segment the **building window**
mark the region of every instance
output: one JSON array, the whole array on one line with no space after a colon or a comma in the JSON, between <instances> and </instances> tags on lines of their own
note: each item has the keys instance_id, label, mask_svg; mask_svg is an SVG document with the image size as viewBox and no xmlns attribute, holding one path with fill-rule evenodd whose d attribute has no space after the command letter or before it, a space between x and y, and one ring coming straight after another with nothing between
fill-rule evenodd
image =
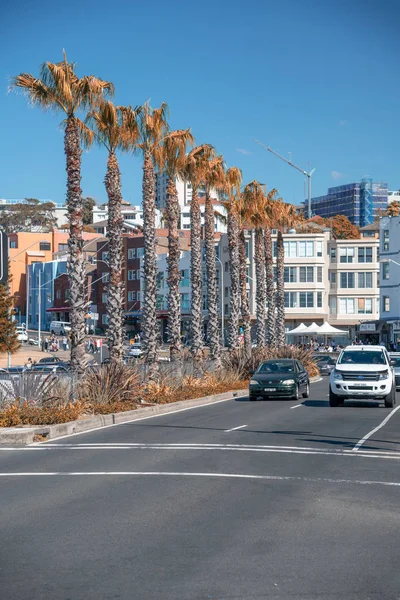
<instances>
[{"instance_id":1,"label":"building window","mask_svg":"<svg viewBox=\"0 0 400 600\"><path fill-rule=\"evenodd\" d=\"M136 272L136 279L139 280L140 280L141 274L141 272L139 268Z\"/></svg>"},{"instance_id":2,"label":"building window","mask_svg":"<svg viewBox=\"0 0 400 600\"><path fill-rule=\"evenodd\" d=\"M389 279L389 262L386 262L382 263L382 278L385 280Z\"/></svg>"},{"instance_id":3,"label":"building window","mask_svg":"<svg viewBox=\"0 0 400 600\"><path fill-rule=\"evenodd\" d=\"M59 243L58 246L58 251L60 252L64 251L68 251L68 243Z\"/></svg>"},{"instance_id":4,"label":"building window","mask_svg":"<svg viewBox=\"0 0 400 600\"><path fill-rule=\"evenodd\" d=\"M372 298L358 298L358 313L361 314L372 314Z\"/></svg>"},{"instance_id":5,"label":"building window","mask_svg":"<svg viewBox=\"0 0 400 600\"><path fill-rule=\"evenodd\" d=\"M131 302L135 301L136 299L136 292L134 291L128 291L127 297L128 295L128 301Z\"/></svg>"},{"instance_id":6,"label":"building window","mask_svg":"<svg viewBox=\"0 0 400 600\"><path fill-rule=\"evenodd\" d=\"M137 248L137 258L139 259L143 257L144 255L144 248Z\"/></svg>"},{"instance_id":7,"label":"building window","mask_svg":"<svg viewBox=\"0 0 400 600\"><path fill-rule=\"evenodd\" d=\"M295 283L297 280L297 268L295 267L284 267L284 282L287 283Z\"/></svg>"},{"instance_id":8,"label":"building window","mask_svg":"<svg viewBox=\"0 0 400 600\"><path fill-rule=\"evenodd\" d=\"M284 254L286 258L293 257L297 257L297 250L298 252L297 246L297 242L295 241L287 241L285 242L284 243ZM276 257L276 240L274 243L274 257Z\"/></svg>"},{"instance_id":9,"label":"building window","mask_svg":"<svg viewBox=\"0 0 400 600\"><path fill-rule=\"evenodd\" d=\"M358 262L361 263L372 263L372 247L362 247L358 248Z\"/></svg>"},{"instance_id":10,"label":"building window","mask_svg":"<svg viewBox=\"0 0 400 600\"><path fill-rule=\"evenodd\" d=\"M317 257L322 257L323 253L323 245L322 241L317 241Z\"/></svg>"},{"instance_id":11,"label":"building window","mask_svg":"<svg viewBox=\"0 0 400 600\"><path fill-rule=\"evenodd\" d=\"M355 276L354 272L343 272L341 273L340 274L340 287L343 288L355 288Z\"/></svg>"},{"instance_id":12,"label":"building window","mask_svg":"<svg viewBox=\"0 0 400 600\"><path fill-rule=\"evenodd\" d=\"M181 296L181 308L182 310L186 310L190 309L190 305L189 294L187 293L182 293Z\"/></svg>"},{"instance_id":13,"label":"building window","mask_svg":"<svg viewBox=\"0 0 400 600\"><path fill-rule=\"evenodd\" d=\"M371 289L373 286L373 273L367 272L362 272L358 274L358 287L361 288L366 288Z\"/></svg>"},{"instance_id":14,"label":"building window","mask_svg":"<svg viewBox=\"0 0 400 600\"><path fill-rule=\"evenodd\" d=\"M299 292L299 298L300 308L310 308L314 307L314 296L313 292Z\"/></svg>"},{"instance_id":15,"label":"building window","mask_svg":"<svg viewBox=\"0 0 400 600\"><path fill-rule=\"evenodd\" d=\"M339 301L339 313L342 314L354 314L355 312L355 299L353 298L340 298Z\"/></svg>"},{"instance_id":16,"label":"building window","mask_svg":"<svg viewBox=\"0 0 400 600\"><path fill-rule=\"evenodd\" d=\"M107 303L108 298L108 294L106 293L102 293L102 303L105 303L103 304Z\"/></svg>"},{"instance_id":17,"label":"building window","mask_svg":"<svg viewBox=\"0 0 400 600\"><path fill-rule=\"evenodd\" d=\"M161 270L157 275L157 289L160 289L164 287L164 274Z\"/></svg>"},{"instance_id":18,"label":"building window","mask_svg":"<svg viewBox=\"0 0 400 600\"><path fill-rule=\"evenodd\" d=\"M317 281L318 283L322 283L323 279L323 271L322 267L318 266L317 269Z\"/></svg>"},{"instance_id":19,"label":"building window","mask_svg":"<svg viewBox=\"0 0 400 600\"><path fill-rule=\"evenodd\" d=\"M383 311L385 312L389 312L390 310L390 297L388 296L384 296L383 299Z\"/></svg>"},{"instance_id":20,"label":"building window","mask_svg":"<svg viewBox=\"0 0 400 600\"><path fill-rule=\"evenodd\" d=\"M110 279L110 274L107 272L101 274L101 281L104 283L108 283Z\"/></svg>"},{"instance_id":21,"label":"building window","mask_svg":"<svg viewBox=\"0 0 400 600\"><path fill-rule=\"evenodd\" d=\"M108 325L108 315L106 314L102 314L102 324L104 325Z\"/></svg>"},{"instance_id":22,"label":"building window","mask_svg":"<svg viewBox=\"0 0 400 600\"><path fill-rule=\"evenodd\" d=\"M304 283L305 282L309 283L310 282L314 282L314 267L306 267L303 266L299 267L299 281Z\"/></svg>"},{"instance_id":23,"label":"building window","mask_svg":"<svg viewBox=\"0 0 400 600\"><path fill-rule=\"evenodd\" d=\"M364 238L367 237L375 237L375 232L373 231L368 230L363 232L363 236Z\"/></svg>"},{"instance_id":24,"label":"building window","mask_svg":"<svg viewBox=\"0 0 400 600\"><path fill-rule=\"evenodd\" d=\"M296 308L297 306L297 292L285 292L284 295L284 302L285 308Z\"/></svg>"},{"instance_id":25,"label":"building window","mask_svg":"<svg viewBox=\"0 0 400 600\"><path fill-rule=\"evenodd\" d=\"M40 251L50 251L51 249L51 244L48 242L40 242L39 247Z\"/></svg>"},{"instance_id":26,"label":"building window","mask_svg":"<svg viewBox=\"0 0 400 600\"><path fill-rule=\"evenodd\" d=\"M65 291L65 299L69 299L70 297L70 291L71 290L67 289Z\"/></svg>"},{"instance_id":27,"label":"building window","mask_svg":"<svg viewBox=\"0 0 400 600\"><path fill-rule=\"evenodd\" d=\"M136 278L136 270L128 270L128 280L135 280Z\"/></svg>"},{"instance_id":28,"label":"building window","mask_svg":"<svg viewBox=\"0 0 400 600\"><path fill-rule=\"evenodd\" d=\"M314 255L314 242L312 241L300 241L299 244L299 257L313 257Z\"/></svg>"},{"instance_id":29,"label":"building window","mask_svg":"<svg viewBox=\"0 0 400 600\"><path fill-rule=\"evenodd\" d=\"M384 230L383 233L383 251L388 251L389 249L389 230Z\"/></svg>"},{"instance_id":30,"label":"building window","mask_svg":"<svg viewBox=\"0 0 400 600\"><path fill-rule=\"evenodd\" d=\"M136 259L136 248L131 248L133 249L128 249L128 258L129 260Z\"/></svg>"},{"instance_id":31,"label":"building window","mask_svg":"<svg viewBox=\"0 0 400 600\"><path fill-rule=\"evenodd\" d=\"M58 289L56 291L56 299L61 299L61 291L62 290Z\"/></svg>"},{"instance_id":32,"label":"building window","mask_svg":"<svg viewBox=\"0 0 400 600\"><path fill-rule=\"evenodd\" d=\"M18 240L10 240L10 248L14 248L14 249L18 248Z\"/></svg>"},{"instance_id":33,"label":"building window","mask_svg":"<svg viewBox=\"0 0 400 600\"><path fill-rule=\"evenodd\" d=\"M102 258L101 260L105 262L108 262L109 254L109 252L107 251L103 252L102 253Z\"/></svg>"},{"instance_id":34,"label":"building window","mask_svg":"<svg viewBox=\"0 0 400 600\"><path fill-rule=\"evenodd\" d=\"M354 248L349 248L345 247L339 249L340 263L353 263L354 259Z\"/></svg>"},{"instance_id":35,"label":"building window","mask_svg":"<svg viewBox=\"0 0 400 600\"><path fill-rule=\"evenodd\" d=\"M277 245L276 241L273 241L272 244L272 248L273 258L276 258L277 254ZM284 252L285 257L288 257L288 245L286 246L285 244L289 244L286 242L284 242Z\"/></svg>"},{"instance_id":36,"label":"building window","mask_svg":"<svg viewBox=\"0 0 400 600\"><path fill-rule=\"evenodd\" d=\"M322 308L322 292L317 292L317 308Z\"/></svg>"},{"instance_id":37,"label":"building window","mask_svg":"<svg viewBox=\"0 0 400 600\"><path fill-rule=\"evenodd\" d=\"M336 272L331 272L330 275L330 279L331 285L336 286L337 280L337 276Z\"/></svg>"},{"instance_id":38,"label":"building window","mask_svg":"<svg viewBox=\"0 0 400 600\"><path fill-rule=\"evenodd\" d=\"M337 256L336 248L332 248L330 252L331 261L334 262L336 262Z\"/></svg>"},{"instance_id":39,"label":"building window","mask_svg":"<svg viewBox=\"0 0 400 600\"><path fill-rule=\"evenodd\" d=\"M331 297L330 300L330 313L332 314L336 314L337 310L337 301L336 297Z\"/></svg>"},{"instance_id":40,"label":"building window","mask_svg":"<svg viewBox=\"0 0 400 600\"><path fill-rule=\"evenodd\" d=\"M224 263L224 269L226 273L229 272L229 263L228 261Z\"/></svg>"},{"instance_id":41,"label":"building window","mask_svg":"<svg viewBox=\"0 0 400 600\"><path fill-rule=\"evenodd\" d=\"M183 229L190 229L190 224L183 224Z\"/></svg>"}]
</instances>

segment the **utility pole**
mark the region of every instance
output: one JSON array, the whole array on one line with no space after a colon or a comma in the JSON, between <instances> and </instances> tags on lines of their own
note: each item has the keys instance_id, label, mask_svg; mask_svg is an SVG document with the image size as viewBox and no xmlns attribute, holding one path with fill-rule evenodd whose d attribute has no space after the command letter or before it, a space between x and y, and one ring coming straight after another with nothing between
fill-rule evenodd
<instances>
[{"instance_id":1,"label":"utility pole","mask_svg":"<svg viewBox=\"0 0 400 600\"><path fill-rule=\"evenodd\" d=\"M300 167L296 165L290 160L287 159L278 153L268 146L265 145L257 140L253 140L265 149L273 154L291 166L299 171L307 177L308 183L308 204L307 208L308 218L311 218L311 178L316 169L312 169L309 173Z\"/></svg>"}]
</instances>

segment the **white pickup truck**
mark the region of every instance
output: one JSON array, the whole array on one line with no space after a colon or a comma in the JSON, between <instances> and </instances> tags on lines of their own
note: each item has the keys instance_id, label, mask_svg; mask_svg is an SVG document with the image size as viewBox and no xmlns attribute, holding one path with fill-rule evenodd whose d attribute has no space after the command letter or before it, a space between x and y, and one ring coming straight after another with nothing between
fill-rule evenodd
<instances>
[{"instance_id":1,"label":"white pickup truck","mask_svg":"<svg viewBox=\"0 0 400 600\"><path fill-rule=\"evenodd\" d=\"M393 366L386 348L379 346L355 346L347 346L339 356L335 367L330 376L329 405L335 407L341 404L347 399L362 399L383 400L386 407L393 407L396 402L396 387Z\"/></svg>"}]
</instances>

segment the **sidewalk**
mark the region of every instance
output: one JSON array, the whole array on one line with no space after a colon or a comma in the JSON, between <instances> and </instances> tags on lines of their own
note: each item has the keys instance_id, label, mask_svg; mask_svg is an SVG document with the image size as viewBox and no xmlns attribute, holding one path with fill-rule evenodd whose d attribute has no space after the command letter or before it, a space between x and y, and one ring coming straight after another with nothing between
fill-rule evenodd
<instances>
[{"instance_id":1,"label":"sidewalk","mask_svg":"<svg viewBox=\"0 0 400 600\"><path fill-rule=\"evenodd\" d=\"M58 352L42 352L41 349L36 346L27 345L23 345L16 354L11 356L11 366L20 366L25 364L30 357L33 362L37 362L41 359L47 357L56 357L62 360L69 361L70 359L70 351L59 350ZM4 354L0 356L0 368L7 368L8 364L8 357ZM85 354L86 359L90 362L96 357L96 354Z\"/></svg>"}]
</instances>

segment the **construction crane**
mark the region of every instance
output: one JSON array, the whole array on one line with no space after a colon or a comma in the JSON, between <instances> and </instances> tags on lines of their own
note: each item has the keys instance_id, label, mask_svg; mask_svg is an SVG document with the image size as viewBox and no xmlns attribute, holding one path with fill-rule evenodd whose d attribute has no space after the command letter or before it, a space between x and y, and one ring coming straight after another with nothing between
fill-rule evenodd
<instances>
[{"instance_id":1,"label":"construction crane","mask_svg":"<svg viewBox=\"0 0 400 600\"><path fill-rule=\"evenodd\" d=\"M268 146L265 145L257 140L253 140L265 149L273 154L300 172L307 177L308 181L308 204L307 208L308 218L311 218L312 215L311 210L311 178L316 169L315 168L308 172L296 165L290 160L287 159L278 153Z\"/></svg>"}]
</instances>

